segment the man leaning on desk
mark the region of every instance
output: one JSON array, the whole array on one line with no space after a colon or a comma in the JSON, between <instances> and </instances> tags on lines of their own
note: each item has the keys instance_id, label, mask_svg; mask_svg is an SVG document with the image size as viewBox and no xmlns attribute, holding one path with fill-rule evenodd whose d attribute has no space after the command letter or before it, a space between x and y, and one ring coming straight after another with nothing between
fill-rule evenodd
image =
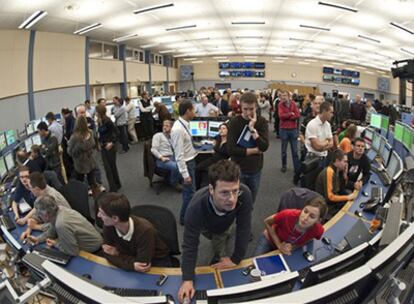
<instances>
[{"instance_id":1,"label":"man leaning on desk","mask_svg":"<svg viewBox=\"0 0 414 304\"><path fill-rule=\"evenodd\" d=\"M201 189L195 193L186 212L185 219L185 226L183 243L182 247L183 251L182 258L182 276L183 282L178 293L178 297L181 303L191 300L195 293L194 284L193 284L200 234L211 240L215 254L216 263L211 266L214 268L221 269L234 267L244 258L249 241L251 227L252 197L249 188L240 183L240 169L238 165L231 161L227 160L222 160L214 164L209 167L209 185ZM231 257L226 256L225 250L227 241L234 230L236 227L236 233L234 251Z\"/></svg>"}]
</instances>

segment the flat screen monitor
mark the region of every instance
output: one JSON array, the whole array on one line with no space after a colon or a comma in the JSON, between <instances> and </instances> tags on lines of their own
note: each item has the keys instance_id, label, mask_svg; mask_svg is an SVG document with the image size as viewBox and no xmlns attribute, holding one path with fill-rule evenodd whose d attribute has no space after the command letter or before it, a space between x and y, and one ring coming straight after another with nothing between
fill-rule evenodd
<instances>
[{"instance_id":1,"label":"flat screen monitor","mask_svg":"<svg viewBox=\"0 0 414 304\"><path fill-rule=\"evenodd\" d=\"M26 133L28 136L36 132L36 129L33 121L26 124Z\"/></svg>"},{"instance_id":2,"label":"flat screen monitor","mask_svg":"<svg viewBox=\"0 0 414 304\"><path fill-rule=\"evenodd\" d=\"M256 71L255 73L255 77L258 78L264 78L265 76L265 72L263 71Z\"/></svg>"},{"instance_id":3,"label":"flat screen monitor","mask_svg":"<svg viewBox=\"0 0 414 304\"><path fill-rule=\"evenodd\" d=\"M352 78L351 80L351 84L354 85L359 85L360 84L360 80L358 79Z\"/></svg>"},{"instance_id":4,"label":"flat screen monitor","mask_svg":"<svg viewBox=\"0 0 414 304\"><path fill-rule=\"evenodd\" d=\"M340 69L334 69L333 72L335 75L342 75L342 70Z\"/></svg>"},{"instance_id":5,"label":"flat screen monitor","mask_svg":"<svg viewBox=\"0 0 414 304\"><path fill-rule=\"evenodd\" d=\"M356 71L352 71L352 75L350 75L354 78L359 78L360 76L360 72Z\"/></svg>"},{"instance_id":6,"label":"flat screen monitor","mask_svg":"<svg viewBox=\"0 0 414 304\"><path fill-rule=\"evenodd\" d=\"M41 136L39 134L35 134L35 135L31 137L32 141L32 144L35 145L41 146L42 145Z\"/></svg>"},{"instance_id":7,"label":"flat screen monitor","mask_svg":"<svg viewBox=\"0 0 414 304\"><path fill-rule=\"evenodd\" d=\"M373 113L372 112L370 122L370 126L375 127L373 128L381 129L382 123L382 116L381 114Z\"/></svg>"},{"instance_id":8,"label":"flat screen monitor","mask_svg":"<svg viewBox=\"0 0 414 304\"><path fill-rule=\"evenodd\" d=\"M364 132L364 139L366 143L371 144L373 137L373 133L374 133L372 129L366 128Z\"/></svg>"},{"instance_id":9,"label":"flat screen monitor","mask_svg":"<svg viewBox=\"0 0 414 304\"><path fill-rule=\"evenodd\" d=\"M380 139L380 146L378 151L380 155L381 154L387 142L385 138L381 136Z\"/></svg>"},{"instance_id":10,"label":"flat screen monitor","mask_svg":"<svg viewBox=\"0 0 414 304\"><path fill-rule=\"evenodd\" d=\"M16 141L15 132L14 130L8 130L5 132L7 145L11 145L12 144Z\"/></svg>"},{"instance_id":11,"label":"flat screen monitor","mask_svg":"<svg viewBox=\"0 0 414 304\"><path fill-rule=\"evenodd\" d=\"M344 70L346 69L342 70L342 75L344 76L351 77L352 75L352 71L348 70Z\"/></svg>"},{"instance_id":12,"label":"flat screen monitor","mask_svg":"<svg viewBox=\"0 0 414 304\"><path fill-rule=\"evenodd\" d=\"M402 141L404 146L409 150L411 149L411 147L413 139L413 133L412 129L408 126L405 126L403 132L403 137Z\"/></svg>"},{"instance_id":13,"label":"flat screen monitor","mask_svg":"<svg viewBox=\"0 0 414 304\"><path fill-rule=\"evenodd\" d=\"M230 68L230 63L228 62L219 62L219 69L226 69Z\"/></svg>"},{"instance_id":14,"label":"flat screen monitor","mask_svg":"<svg viewBox=\"0 0 414 304\"><path fill-rule=\"evenodd\" d=\"M32 140L30 137L28 139L27 137L24 141L25 148L26 152L30 152L31 146L33 145Z\"/></svg>"},{"instance_id":15,"label":"flat screen monitor","mask_svg":"<svg viewBox=\"0 0 414 304\"><path fill-rule=\"evenodd\" d=\"M333 74L334 70L333 68L329 67L323 67L323 73L326 74Z\"/></svg>"},{"instance_id":16,"label":"flat screen monitor","mask_svg":"<svg viewBox=\"0 0 414 304\"><path fill-rule=\"evenodd\" d=\"M349 78L342 78L341 80L343 84L351 84L351 79Z\"/></svg>"},{"instance_id":17,"label":"flat screen monitor","mask_svg":"<svg viewBox=\"0 0 414 304\"><path fill-rule=\"evenodd\" d=\"M394 139L400 142L402 142L403 138L404 126L405 125L400 122L396 122L395 124L394 133Z\"/></svg>"},{"instance_id":18,"label":"flat screen monitor","mask_svg":"<svg viewBox=\"0 0 414 304\"><path fill-rule=\"evenodd\" d=\"M333 80L333 76L331 75L323 75L323 81L328 82L332 82Z\"/></svg>"},{"instance_id":19,"label":"flat screen monitor","mask_svg":"<svg viewBox=\"0 0 414 304\"><path fill-rule=\"evenodd\" d=\"M22 247L20 244L7 229L5 226L1 225L1 229L4 241L5 241L11 246L14 251L19 252L17 251L22 251Z\"/></svg>"},{"instance_id":20,"label":"flat screen monitor","mask_svg":"<svg viewBox=\"0 0 414 304\"><path fill-rule=\"evenodd\" d=\"M197 137L205 137L207 136L208 126L208 121L204 120L199 120L201 121L190 121L190 131L192 136Z\"/></svg>"},{"instance_id":21,"label":"flat screen monitor","mask_svg":"<svg viewBox=\"0 0 414 304\"><path fill-rule=\"evenodd\" d=\"M242 68L242 63L240 62L231 62L230 64L230 68L234 69L238 69Z\"/></svg>"},{"instance_id":22,"label":"flat screen monitor","mask_svg":"<svg viewBox=\"0 0 414 304\"><path fill-rule=\"evenodd\" d=\"M263 62L257 62L255 63L254 64L254 68L257 69L265 69L265 63Z\"/></svg>"},{"instance_id":23,"label":"flat screen monitor","mask_svg":"<svg viewBox=\"0 0 414 304\"><path fill-rule=\"evenodd\" d=\"M393 179L397 177L396 175L402 170L401 165L401 161L395 151L394 150L391 154L388 165L386 168L386 171L388 175L391 179Z\"/></svg>"},{"instance_id":24,"label":"flat screen monitor","mask_svg":"<svg viewBox=\"0 0 414 304\"><path fill-rule=\"evenodd\" d=\"M39 123L43 121L43 119L36 119L38 120L33 120L33 124L36 131L37 129L37 127Z\"/></svg>"},{"instance_id":25,"label":"flat screen monitor","mask_svg":"<svg viewBox=\"0 0 414 304\"><path fill-rule=\"evenodd\" d=\"M244 62L242 66L243 66L244 69L252 69L254 65L253 62Z\"/></svg>"},{"instance_id":26,"label":"flat screen monitor","mask_svg":"<svg viewBox=\"0 0 414 304\"><path fill-rule=\"evenodd\" d=\"M15 163L14 158L12 152L9 153L4 156L4 157L7 169L8 169L8 171L12 170L15 166Z\"/></svg>"},{"instance_id":27,"label":"flat screen monitor","mask_svg":"<svg viewBox=\"0 0 414 304\"><path fill-rule=\"evenodd\" d=\"M387 131L388 131L389 125L389 118L388 116L384 116L383 114L381 121L381 129Z\"/></svg>"},{"instance_id":28,"label":"flat screen monitor","mask_svg":"<svg viewBox=\"0 0 414 304\"><path fill-rule=\"evenodd\" d=\"M246 78L253 77L253 75L254 71L245 70L244 72L243 70L243 77L248 77Z\"/></svg>"},{"instance_id":29,"label":"flat screen monitor","mask_svg":"<svg viewBox=\"0 0 414 304\"><path fill-rule=\"evenodd\" d=\"M219 71L219 77L223 78L224 77L230 77L230 71L226 70L223 70Z\"/></svg>"},{"instance_id":30,"label":"flat screen monitor","mask_svg":"<svg viewBox=\"0 0 414 304\"><path fill-rule=\"evenodd\" d=\"M343 78L334 76L333 78L333 82L338 83L342 83L342 79Z\"/></svg>"},{"instance_id":31,"label":"flat screen monitor","mask_svg":"<svg viewBox=\"0 0 414 304\"><path fill-rule=\"evenodd\" d=\"M7 146L6 137L4 132L1 132L0 135L0 151L4 149Z\"/></svg>"},{"instance_id":32,"label":"flat screen monitor","mask_svg":"<svg viewBox=\"0 0 414 304\"><path fill-rule=\"evenodd\" d=\"M230 76L233 77L242 77L243 74L242 71L241 71L233 70L235 71L230 71Z\"/></svg>"},{"instance_id":33,"label":"flat screen monitor","mask_svg":"<svg viewBox=\"0 0 414 304\"><path fill-rule=\"evenodd\" d=\"M372 144L371 148L377 152L380 152L379 148L380 150L381 137L378 133L374 133L373 137Z\"/></svg>"},{"instance_id":34,"label":"flat screen monitor","mask_svg":"<svg viewBox=\"0 0 414 304\"><path fill-rule=\"evenodd\" d=\"M384 166L387 167L391 154L392 150L392 148L387 142L383 147L383 148L380 152L382 161Z\"/></svg>"},{"instance_id":35,"label":"flat screen monitor","mask_svg":"<svg viewBox=\"0 0 414 304\"><path fill-rule=\"evenodd\" d=\"M4 157L1 157L0 160L0 179L4 179L3 178L7 173L7 168L5 162Z\"/></svg>"},{"instance_id":36,"label":"flat screen monitor","mask_svg":"<svg viewBox=\"0 0 414 304\"><path fill-rule=\"evenodd\" d=\"M219 121L209 121L208 132L208 136L213 138L217 136L219 133L219 128L222 123L223 125L223 122Z\"/></svg>"}]
</instances>

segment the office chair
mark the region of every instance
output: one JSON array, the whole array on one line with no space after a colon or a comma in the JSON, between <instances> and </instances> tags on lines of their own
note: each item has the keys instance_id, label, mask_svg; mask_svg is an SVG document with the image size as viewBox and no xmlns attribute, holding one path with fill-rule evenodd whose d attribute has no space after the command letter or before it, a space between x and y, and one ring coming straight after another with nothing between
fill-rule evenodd
<instances>
[{"instance_id":1,"label":"office chair","mask_svg":"<svg viewBox=\"0 0 414 304\"><path fill-rule=\"evenodd\" d=\"M303 161L301 166L302 174L303 174L301 178L301 186L308 189L313 190L315 189L315 185L316 179L321 171L324 169L319 166L319 159L317 158L313 158L315 159L307 160Z\"/></svg>"},{"instance_id":2,"label":"office chair","mask_svg":"<svg viewBox=\"0 0 414 304\"><path fill-rule=\"evenodd\" d=\"M170 256L172 263L172 267L179 267L181 262L174 256L181 254L179 246L178 238L176 221L174 216L172 212L168 209L164 207L160 206L152 205L139 205L135 206L131 209L131 214L141 217L147 220L152 223L156 230L158 231L159 235L169 248L170 250Z\"/></svg>"},{"instance_id":3,"label":"office chair","mask_svg":"<svg viewBox=\"0 0 414 304\"><path fill-rule=\"evenodd\" d=\"M314 191L304 188L294 187L282 193L280 200L279 207L277 212L281 211L285 209L303 209L306 202L311 200L318 196L321 197L321 195Z\"/></svg>"},{"instance_id":4,"label":"office chair","mask_svg":"<svg viewBox=\"0 0 414 304\"><path fill-rule=\"evenodd\" d=\"M166 186L166 180L170 174L168 170L158 168L156 165L155 159L151 151L152 140L147 140L144 144L143 162L144 164L144 176L148 178L150 187L155 189L157 196L161 191L161 187L164 183ZM153 181L154 174L163 178L162 180ZM154 187L154 185L159 185L158 187Z\"/></svg>"},{"instance_id":5,"label":"office chair","mask_svg":"<svg viewBox=\"0 0 414 304\"><path fill-rule=\"evenodd\" d=\"M74 179L70 179L66 185L61 188L60 192L66 199L71 207L82 215L90 222L94 225L95 221L91 216L89 205L88 185L85 183Z\"/></svg>"}]
</instances>

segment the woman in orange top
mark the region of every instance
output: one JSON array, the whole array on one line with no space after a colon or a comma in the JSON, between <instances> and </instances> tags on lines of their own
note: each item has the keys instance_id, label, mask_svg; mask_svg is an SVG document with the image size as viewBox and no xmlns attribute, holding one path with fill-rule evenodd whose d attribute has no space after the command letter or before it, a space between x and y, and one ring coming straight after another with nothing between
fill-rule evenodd
<instances>
[{"instance_id":1,"label":"woman in orange top","mask_svg":"<svg viewBox=\"0 0 414 304\"><path fill-rule=\"evenodd\" d=\"M346 131L345 136L341 141L338 147L346 153L352 151L352 143L356 136L357 128L357 126L352 124L352 125L349 126Z\"/></svg>"}]
</instances>

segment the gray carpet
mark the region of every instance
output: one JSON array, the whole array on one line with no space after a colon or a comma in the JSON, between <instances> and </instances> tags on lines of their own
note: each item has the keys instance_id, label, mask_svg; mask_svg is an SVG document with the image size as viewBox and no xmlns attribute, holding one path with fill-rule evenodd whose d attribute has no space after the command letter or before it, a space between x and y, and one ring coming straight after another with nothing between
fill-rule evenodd
<instances>
[{"instance_id":1,"label":"gray carpet","mask_svg":"<svg viewBox=\"0 0 414 304\"><path fill-rule=\"evenodd\" d=\"M271 137L270 142L270 146L265 155L264 167L262 171L261 182L253 212L252 227L253 240L249 244L247 257L251 256L255 247L258 238L261 232L264 228L263 220L274 212L278 207L280 195L285 191L293 186L293 169L290 152L290 147L288 147L288 171L285 173L281 173L280 140L275 138L274 132L269 132ZM117 162L122 184L121 192L127 196L132 206L143 204L152 204L168 207L176 216L178 220L182 200L181 194L170 187L164 186L160 194L156 196L156 192L149 185L148 179L143 176L143 143L132 146L127 154L118 154ZM198 265L204 265L208 264L213 255L208 241L201 237L198 259ZM182 241L183 231L183 226L177 225L180 245ZM105 185L106 181L104 172L102 172ZM232 249L228 249L230 255ZM100 166L103 169L102 163Z\"/></svg>"}]
</instances>

